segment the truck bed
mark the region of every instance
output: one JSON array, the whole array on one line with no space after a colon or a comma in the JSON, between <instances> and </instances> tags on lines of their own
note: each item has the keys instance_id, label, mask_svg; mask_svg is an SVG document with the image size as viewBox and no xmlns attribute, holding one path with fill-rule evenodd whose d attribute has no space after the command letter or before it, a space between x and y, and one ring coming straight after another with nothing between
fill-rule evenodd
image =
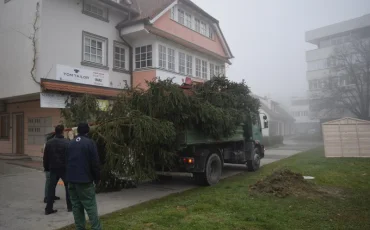
<instances>
[{"instance_id":1,"label":"truck bed","mask_svg":"<svg viewBox=\"0 0 370 230\"><path fill-rule=\"evenodd\" d=\"M244 139L244 131L241 125L239 127L231 137L225 138L215 139L211 137L207 136L204 135L196 130L187 130L183 132L179 140L181 144L187 145L208 144L224 142L232 142L243 141Z\"/></svg>"}]
</instances>

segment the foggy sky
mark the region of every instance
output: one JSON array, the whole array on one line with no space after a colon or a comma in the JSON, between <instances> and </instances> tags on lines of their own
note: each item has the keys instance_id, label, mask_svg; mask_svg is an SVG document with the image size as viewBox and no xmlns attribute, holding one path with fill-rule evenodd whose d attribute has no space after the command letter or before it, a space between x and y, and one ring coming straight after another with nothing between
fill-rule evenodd
<instances>
[{"instance_id":1,"label":"foggy sky","mask_svg":"<svg viewBox=\"0 0 370 230\"><path fill-rule=\"evenodd\" d=\"M221 28L235 57L232 61L232 65L228 69L228 77L233 80L238 81L245 79L253 92L261 96L267 96L284 103L288 103L291 96L300 96L307 91L305 51L316 48L305 42L304 36L306 31L364 15L370 13L370 0L227 0L192 0L206 11L220 21Z\"/></svg>"}]
</instances>

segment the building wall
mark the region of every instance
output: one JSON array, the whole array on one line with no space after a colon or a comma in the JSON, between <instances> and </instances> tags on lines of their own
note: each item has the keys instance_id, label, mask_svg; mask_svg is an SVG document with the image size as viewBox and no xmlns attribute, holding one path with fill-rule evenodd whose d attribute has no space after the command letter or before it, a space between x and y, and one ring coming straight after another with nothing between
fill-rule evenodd
<instances>
[{"instance_id":1,"label":"building wall","mask_svg":"<svg viewBox=\"0 0 370 230\"><path fill-rule=\"evenodd\" d=\"M110 86L116 88L123 88L126 80L128 85L131 85L130 74L113 71L113 61L114 56L113 43L115 41L121 42L118 31L115 27L124 17L124 13L120 11L116 11L109 7L109 22L104 21L87 15L82 13L83 6L82 1L70 0L44 0L42 20L40 31L41 35L40 44L40 51L38 75L45 78L56 79L56 65L60 64L78 68L96 70L109 73ZM81 65L82 57L82 32L84 31L107 38L108 40L108 64L109 70L105 70L97 68ZM129 48L125 46L126 69L129 70Z\"/></svg>"},{"instance_id":2,"label":"building wall","mask_svg":"<svg viewBox=\"0 0 370 230\"><path fill-rule=\"evenodd\" d=\"M146 81L150 81L149 82L154 80L156 76L156 70L154 69L149 69L147 70L139 71L135 71L133 74L133 87L137 87L143 89L147 89L148 87L146 83Z\"/></svg>"},{"instance_id":3,"label":"building wall","mask_svg":"<svg viewBox=\"0 0 370 230\"><path fill-rule=\"evenodd\" d=\"M18 103L7 104L7 111L10 115L10 127L13 126L13 120L12 115L15 113L23 113L24 117L24 154L34 157L42 157L41 149L44 145L38 145L28 144L28 119L31 118L47 117L51 117L52 121L52 126L50 129L55 126L59 124L61 120L60 113L60 109L50 109L40 108L40 100L35 101ZM10 128L10 139L5 141L0 140L0 153L13 153L12 148L13 130Z\"/></svg>"},{"instance_id":4,"label":"building wall","mask_svg":"<svg viewBox=\"0 0 370 230\"><path fill-rule=\"evenodd\" d=\"M33 56L31 39L27 38L33 33L32 26L35 16L37 3L39 1L41 5L43 1L37 0L12 0L6 3L3 1L0 2L0 79L0 98L7 98L21 95L32 94L40 91L40 87L32 81L30 73L32 65L32 60ZM40 5L40 20L42 17L42 10Z\"/></svg>"},{"instance_id":5,"label":"building wall","mask_svg":"<svg viewBox=\"0 0 370 230\"><path fill-rule=\"evenodd\" d=\"M228 56L226 55L222 45L220 39L214 31L214 40L211 39L190 29L170 18L170 14L171 14L170 10L167 12L154 23L154 26L160 29L184 39L199 46L207 49L211 51L224 57ZM178 10L175 8L175 12Z\"/></svg>"}]
</instances>

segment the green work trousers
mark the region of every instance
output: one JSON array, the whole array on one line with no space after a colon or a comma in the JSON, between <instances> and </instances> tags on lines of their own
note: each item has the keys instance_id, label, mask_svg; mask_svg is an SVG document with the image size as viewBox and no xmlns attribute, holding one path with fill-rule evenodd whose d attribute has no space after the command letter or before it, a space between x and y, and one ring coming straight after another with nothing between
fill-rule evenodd
<instances>
[{"instance_id":1,"label":"green work trousers","mask_svg":"<svg viewBox=\"0 0 370 230\"><path fill-rule=\"evenodd\" d=\"M72 207L76 228L76 230L85 230L86 221L85 216L84 210L86 210L91 226L92 230L102 230L101 225L99 220L96 200L95 193L95 188L93 183L81 184L83 183L69 183L68 185L69 193L72 205Z\"/></svg>"},{"instance_id":2,"label":"green work trousers","mask_svg":"<svg viewBox=\"0 0 370 230\"><path fill-rule=\"evenodd\" d=\"M48 189L50 181L50 173L49 171L45 171L45 175L46 179L45 184L44 194L44 198L46 198L48 195ZM55 197L55 194L54 195Z\"/></svg>"}]
</instances>

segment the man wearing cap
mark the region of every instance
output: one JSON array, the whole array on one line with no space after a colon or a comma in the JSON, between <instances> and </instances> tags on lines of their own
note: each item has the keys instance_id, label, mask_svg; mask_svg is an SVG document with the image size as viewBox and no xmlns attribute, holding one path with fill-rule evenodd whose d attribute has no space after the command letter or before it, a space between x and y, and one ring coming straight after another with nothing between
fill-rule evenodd
<instances>
[{"instance_id":1,"label":"man wearing cap","mask_svg":"<svg viewBox=\"0 0 370 230\"><path fill-rule=\"evenodd\" d=\"M55 129L55 137L51 139L46 143L43 160L44 168L46 172L50 171L50 180L48 190L47 200L47 204L45 210L45 215L56 213L58 211L53 209L53 205L55 197L55 190L60 177L64 183L66 192L66 198L67 208L68 212L72 211L71 203L69 197L66 180L66 151L68 147L69 141L63 137L64 125L58 125Z\"/></svg>"},{"instance_id":2,"label":"man wearing cap","mask_svg":"<svg viewBox=\"0 0 370 230\"><path fill-rule=\"evenodd\" d=\"M71 199L73 212L76 228L78 230L85 229L86 222L84 210L86 210L93 230L102 230L101 225L99 220L96 199L94 181L97 185L100 180L100 165L97 147L94 141L88 138L87 135L90 129L87 123L80 123L77 130L78 136L70 142L67 152L67 179L69 186L69 191Z\"/></svg>"}]
</instances>

